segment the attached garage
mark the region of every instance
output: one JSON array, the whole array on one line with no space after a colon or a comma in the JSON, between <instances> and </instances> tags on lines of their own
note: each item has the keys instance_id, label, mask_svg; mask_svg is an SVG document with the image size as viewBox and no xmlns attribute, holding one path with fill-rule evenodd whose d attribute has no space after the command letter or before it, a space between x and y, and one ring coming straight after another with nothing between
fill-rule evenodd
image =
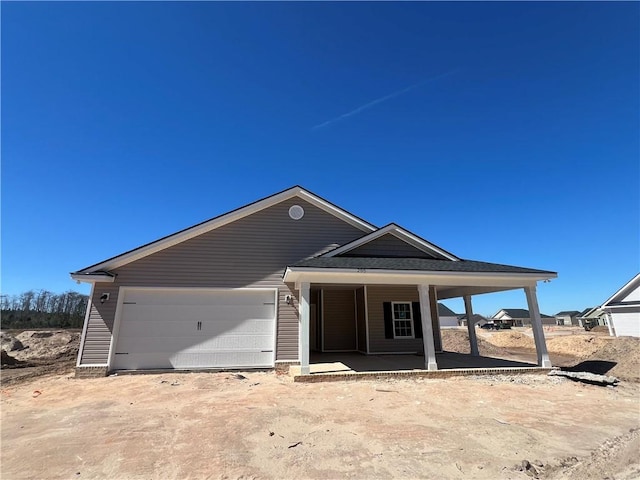
<instances>
[{"instance_id":1,"label":"attached garage","mask_svg":"<svg viewBox=\"0 0 640 480\"><path fill-rule=\"evenodd\" d=\"M275 360L275 336L277 289L228 289L224 290L194 289L132 288L123 287L120 293L111 362L112 370L225 368L250 368L273 367Z\"/></svg>"}]
</instances>

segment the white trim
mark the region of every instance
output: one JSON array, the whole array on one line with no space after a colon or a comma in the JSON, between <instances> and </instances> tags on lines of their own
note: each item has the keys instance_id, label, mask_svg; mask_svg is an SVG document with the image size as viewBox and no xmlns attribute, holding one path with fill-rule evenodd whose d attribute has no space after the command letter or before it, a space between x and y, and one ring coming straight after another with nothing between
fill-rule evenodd
<instances>
[{"instance_id":1,"label":"white trim","mask_svg":"<svg viewBox=\"0 0 640 480\"><path fill-rule=\"evenodd\" d=\"M434 341L433 330L432 311L430 301L430 289L428 284L417 284L421 313L421 320L423 335L423 344L425 360L425 369L430 370L438 370Z\"/></svg>"},{"instance_id":2,"label":"white trim","mask_svg":"<svg viewBox=\"0 0 640 480\"><path fill-rule=\"evenodd\" d=\"M241 291L274 291L275 297L274 320L274 336L273 365L274 367L277 347L278 298L279 290L277 287L270 288L266 287L259 287L253 288L249 287L235 288L199 287L150 287L128 286L120 286L118 292L118 297L116 310L114 316L114 325L110 343L107 366L109 371L113 364L120 326L121 322L124 298L126 292L134 290L151 291L167 291L178 292L182 291L201 292Z\"/></svg>"},{"instance_id":3,"label":"white trim","mask_svg":"<svg viewBox=\"0 0 640 480\"><path fill-rule=\"evenodd\" d=\"M72 279L78 282L93 283L93 284L98 283L113 283L115 280L115 276L102 274L79 274L71 273L70 275Z\"/></svg>"},{"instance_id":4,"label":"white trim","mask_svg":"<svg viewBox=\"0 0 640 480\"><path fill-rule=\"evenodd\" d=\"M112 270L172 246L208 232L294 197L298 197L331 214L357 228L368 233L376 230L376 227L331 204L298 186L284 191L204 222L168 236L148 244L79 271L74 273L87 272L93 272L101 270Z\"/></svg>"},{"instance_id":5,"label":"white trim","mask_svg":"<svg viewBox=\"0 0 640 480\"><path fill-rule=\"evenodd\" d=\"M112 333L109 349L107 365L110 371L113 364L120 326L122 314L124 298L124 294L127 287L120 286L118 290L118 296L116 310L114 316L113 332ZM153 287L142 287L148 289Z\"/></svg>"},{"instance_id":6,"label":"white trim","mask_svg":"<svg viewBox=\"0 0 640 480\"><path fill-rule=\"evenodd\" d=\"M310 285L307 281L300 284L299 295L299 347L300 371L302 375L310 374L310 351L309 338L310 330L309 326L310 318Z\"/></svg>"},{"instance_id":7,"label":"white trim","mask_svg":"<svg viewBox=\"0 0 640 480\"><path fill-rule=\"evenodd\" d=\"M92 304L92 300L95 288L95 284L92 284L90 294L88 298L87 309L85 313L85 317L80 341L80 345L77 359L76 363L76 367L81 366L81 361L84 350L84 346L86 337Z\"/></svg>"},{"instance_id":8,"label":"white trim","mask_svg":"<svg viewBox=\"0 0 640 480\"><path fill-rule=\"evenodd\" d=\"M618 290L599 307L599 308L603 310L607 307L619 307L616 305L608 305L612 300L624 292L629 287L633 286L636 282L640 284L640 273L635 276L622 287Z\"/></svg>"},{"instance_id":9,"label":"white trim","mask_svg":"<svg viewBox=\"0 0 640 480\"><path fill-rule=\"evenodd\" d=\"M402 340L415 339L415 323L414 318L413 305L411 301L391 301L391 316L393 328L393 340ZM409 320L411 321L411 336L397 336L395 331L396 327L395 321L404 321L407 319L396 319L394 313L394 306L395 304L409 305L409 309L411 317Z\"/></svg>"},{"instance_id":10,"label":"white trim","mask_svg":"<svg viewBox=\"0 0 640 480\"><path fill-rule=\"evenodd\" d=\"M272 363L275 367L278 345L278 338L277 333L279 317L279 299L280 289L275 287L274 296L274 313L275 317L274 322L273 336L274 340Z\"/></svg>"},{"instance_id":11,"label":"white trim","mask_svg":"<svg viewBox=\"0 0 640 480\"><path fill-rule=\"evenodd\" d=\"M370 352L370 337L369 326L368 303L368 294L367 285L364 285L364 305L365 321L366 343L366 353L369 354Z\"/></svg>"},{"instance_id":12,"label":"white trim","mask_svg":"<svg viewBox=\"0 0 640 480\"><path fill-rule=\"evenodd\" d=\"M308 281L314 283L367 284L417 284L425 282L442 286L507 286L517 288L533 285L540 280L558 277L552 273L517 273L495 272L463 272L439 271L367 269L348 269L308 267L287 267L283 277L284 282L293 282Z\"/></svg>"},{"instance_id":13,"label":"white trim","mask_svg":"<svg viewBox=\"0 0 640 480\"><path fill-rule=\"evenodd\" d=\"M425 240L420 238L397 225L392 223L371 233L326 253L320 256L325 257L333 257L352 250L383 236L386 234L390 234L416 248L426 253L454 261L459 261L460 259Z\"/></svg>"}]
</instances>

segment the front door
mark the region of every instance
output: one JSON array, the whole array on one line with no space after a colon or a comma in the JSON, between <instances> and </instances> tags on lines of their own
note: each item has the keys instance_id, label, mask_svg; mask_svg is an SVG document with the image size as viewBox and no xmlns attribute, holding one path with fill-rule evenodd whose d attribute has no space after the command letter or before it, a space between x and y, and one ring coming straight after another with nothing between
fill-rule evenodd
<instances>
[{"instance_id":1,"label":"front door","mask_svg":"<svg viewBox=\"0 0 640 480\"><path fill-rule=\"evenodd\" d=\"M353 351L357 350L357 344L355 289L324 289L322 295L323 351Z\"/></svg>"}]
</instances>

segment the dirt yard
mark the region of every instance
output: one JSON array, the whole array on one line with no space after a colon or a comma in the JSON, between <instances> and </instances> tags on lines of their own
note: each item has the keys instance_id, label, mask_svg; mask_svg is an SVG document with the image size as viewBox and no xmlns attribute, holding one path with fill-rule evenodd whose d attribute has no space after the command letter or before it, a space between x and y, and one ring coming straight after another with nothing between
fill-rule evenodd
<instances>
[{"instance_id":1,"label":"dirt yard","mask_svg":"<svg viewBox=\"0 0 640 480\"><path fill-rule=\"evenodd\" d=\"M433 379L377 380L323 383L294 383L289 376L266 372L121 375L78 381L68 365L66 372L4 380L5 373L22 369L2 369L0 475L2 479L53 478L141 479L376 478L503 479L636 479L640 477L640 383L624 380L616 387L601 387L543 375L503 375ZM617 357L614 368L637 369L638 342L627 342L595 336L579 334L549 336L550 350L555 338L571 343L576 362L601 356ZM481 333L481 347L520 351L532 353L517 342L526 342L527 332ZM445 333L444 342L456 343L464 331ZM590 354L575 350L574 343L595 350ZM495 345L509 342L508 348Z\"/></svg>"}]
</instances>

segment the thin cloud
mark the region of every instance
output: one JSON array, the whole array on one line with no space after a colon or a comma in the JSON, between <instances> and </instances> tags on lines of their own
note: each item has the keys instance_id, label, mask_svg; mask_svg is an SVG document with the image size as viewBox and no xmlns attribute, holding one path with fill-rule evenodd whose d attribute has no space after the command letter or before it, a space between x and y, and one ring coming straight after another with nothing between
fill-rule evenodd
<instances>
[{"instance_id":1,"label":"thin cloud","mask_svg":"<svg viewBox=\"0 0 640 480\"><path fill-rule=\"evenodd\" d=\"M448 76L458 71L460 69L456 69L437 75L402 89L364 104L351 111L312 127L311 130L317 130L325 127L331 124L345 119L355 115L376 105L397 97L428 83Z\"/></svg>"}]
</instances>

